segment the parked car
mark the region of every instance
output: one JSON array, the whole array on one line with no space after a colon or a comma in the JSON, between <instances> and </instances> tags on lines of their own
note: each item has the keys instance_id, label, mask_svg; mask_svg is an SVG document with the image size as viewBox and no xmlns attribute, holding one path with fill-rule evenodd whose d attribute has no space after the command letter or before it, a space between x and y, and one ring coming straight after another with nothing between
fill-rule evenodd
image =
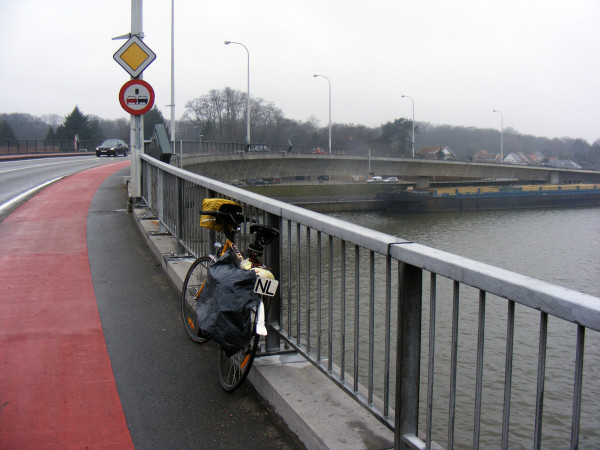
<instances>
[{"instance_id":1,"label":"parked car","mask_svg":"<svg viewBox=\"0 0 600 450\"><path fill-rule=\"evenodd\" d=\"M250 147L249 152L266 153L270 152L270 148L268 146L264 145L257 145Z\"/></svg>"},{"instance_id":2,"label":"parked car","mask_svg":"<svg viewBox=\"0 0 600 450\"><path fill-rule=\"evenodd\" d=\"M245 181L246 185L253 186L267 185L266 184L268 183L263 179L257 178L255 179L249 179Z\"/></svg>"},{"instance_id":3,"label":"parked car","mask_svg":"<svg viewBox=\"0 0 600 450\"><path fill-rule=\"evenodd\" d=\"M109 139L104 141L101 145L96 148L96 156L100 156L105 153L108 156L116 156L121 153L123 156L127 156L128 150L128 145L123 141L119 139Z\"/></svg>"},{"instance_id":4,"label":"parked car","mask_svg":"<svg viewBox=\"0 0 600 450\"><path fill-rule=\"evenodd\" d=\"M325 152L323 149L316 147L318 148L314 148L311 150L311 154L326 154L326 150Z\"/></svg>"},{"instance_id":5,"label":"parked car","mask_svg":"<svg viewBox=\"0 0 600 450\"><path fill-rule=\"evenodd\" d=\"M383 181L383 178L380 176L374 176L366 181L369 183L378 183Z\"/></svg>"},{"instance_id":6,"label":"parked car","mask_svg":"<svg viewBox=\"0 0 600 450\"><path fill-rule=\"evenodd\" d=\"M388 177L382 180L384 181L382 182L387 183L397 183L399 181L397 177Z\"/></svg>"}]
</instances>

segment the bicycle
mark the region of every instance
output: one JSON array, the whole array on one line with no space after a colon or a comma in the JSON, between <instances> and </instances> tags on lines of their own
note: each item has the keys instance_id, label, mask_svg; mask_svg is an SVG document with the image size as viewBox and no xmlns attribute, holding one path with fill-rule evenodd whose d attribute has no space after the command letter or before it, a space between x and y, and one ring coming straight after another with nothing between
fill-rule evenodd
<instances>
[{"instance_id":1,"label":"bicycle","mask_svg":"<svg viewBox=\"0 0 600 450\"><path fill-rule=\"evenodd\" d=\"M245 380L251 368L259 344L260 336L268 334L264 322L264 310L270 306L270 301L264 306L265 300L270 298L275 294L278 283L266 266L261 263L259 259L263 252L264 246L268 245L279 236L279 230L268 225L252 223L248 229L252 237L247 249L247 259L242 255L235 243L235 234L239 232L241 224L246 222L241 205L227 199L204 199L200 225L224 233L225 242L215 242L215 255L201 256L194 261L187 273L183 286L181 298L181 312L185 330L189 337L196 343L205 343L210 339L199 326L197 314L198 304L205 300L201 295L207 283L208 271L222 257L229 251L233 253L238 267L247 270L253 270L258 274L254 291L260 295L260 302L250 309L249 320L251 328L249 341L238 351L229 357L223 347L220 348L219 363L219 377L222 388L226 391L231 392L238 388ZM204 209L207 205L210 209Z\"/></svg>"}]
</instances>

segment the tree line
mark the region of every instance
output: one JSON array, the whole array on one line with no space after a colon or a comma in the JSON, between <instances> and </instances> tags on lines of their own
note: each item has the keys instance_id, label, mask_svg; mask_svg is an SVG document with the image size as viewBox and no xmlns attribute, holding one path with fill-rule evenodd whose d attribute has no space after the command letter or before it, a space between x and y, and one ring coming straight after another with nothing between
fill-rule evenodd
<instances>
[{"instance_id":1,"label":"tree line","mask_svg":"<svg viewBox=\"0 0 600 450\"><path fill-rule=\"evenodd\" d=\"M37 117L30 114L20 113L0 114L0 139L21 140L65 140L72 141L77 134L79 141L87 141L98 142L110 138L117 138L128 142L130 129L129 119L125 118L106 120L94 115L85 115L76 105L72 112L63 117L56 115L49 115ZM144 139L150 139L155 123L165 123L165 119L160 111L155 107L144 115Z\"/></svg>"},{"instance_id":2,"label":"tree line","mask_svg":"<svg viewBox=\"0 0 600 450\"><path fill-rule=\"evenodd\" d=\"M213 89L206 94L188 101L182 118L176 122L176 139L190 141L235 142L246 142L246 93L227 87L223 89ZM91 115L86 115L76 106L72 112L63 118L57 115L35 117L28 114L0 114L0 139L59 139L72 140L76 133L80 140L98 141L109 138L129 139L129 120L125 118L110 120ZM287 118L282 110L273 103L259 97L250 97L251 143L291 145L328 148L328 125L322 126L313 115L304 121ZM374 128L358 124L332 123L332 144L334 148L368 150L375 156L410 156L412 152L412 121L405 118L396 118ZM481 150L485 150L489 153L500 153L500 131L496 129L483 129L472 127L437 125L426 122L415 122L415 148L440 146L449 147L461 160L468 160ZM548 158L570 159L585 167L600 167L600 138L592 144L583 139L566 137L553 139L522 134L511 128L505 128L504 133L504 153L521 152L528 155L537 151ZM144 115L144 139L149 139L156 123L164 123L169 126L159 109L155 107Z\"/></svg>"}]
</instances>

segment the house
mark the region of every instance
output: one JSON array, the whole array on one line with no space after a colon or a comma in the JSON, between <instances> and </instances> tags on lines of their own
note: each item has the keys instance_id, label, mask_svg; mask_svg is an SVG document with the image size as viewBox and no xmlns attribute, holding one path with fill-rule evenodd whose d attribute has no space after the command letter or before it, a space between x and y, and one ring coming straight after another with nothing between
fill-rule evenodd
<instances>
[{"instance_id":1,"label":"house","mask_svg":"<svg viewBox=\"0 0 600 450\"><path fill-rule=\"evenodd\" d=\"M488 153L488 152L484 150L480 150L474 155L473 160L474 162L491 163L495 163L500 162L500 155L498 154L492 153Z\"/></svg>"},{"instance_id":2,"label":"house","mask_svg":"<svg viewBox=\"0 0 600 450\"><path fill-rule=\"evenodd\" d=\"M534 163L539 165L543 163L545 159L545 157L541 152L537 151L529 155L530 160Z\"/></svg>"},{"instance_id":3,"label":"house","mask_svg":"<svg viewBox=\"0 0 600 450\"><path fill-rule=\"evenodd\" d=\"M423 147L416 153L416 157L421 159L444 160L457 160L456 155L447 147L436 146L438 147Z\"/></svg>"},{"instance_id":4,"label":"house","mask_svg":"<svg viewBox=\"0 0 600 450\"><path fill-rule=\"evenodd\" d=\"M513 164L526 165L531 163L530 159L525 155L521 152L511 152L505 157L504 158L503 162L509 164Z\"/></svg>"}]
</instances>

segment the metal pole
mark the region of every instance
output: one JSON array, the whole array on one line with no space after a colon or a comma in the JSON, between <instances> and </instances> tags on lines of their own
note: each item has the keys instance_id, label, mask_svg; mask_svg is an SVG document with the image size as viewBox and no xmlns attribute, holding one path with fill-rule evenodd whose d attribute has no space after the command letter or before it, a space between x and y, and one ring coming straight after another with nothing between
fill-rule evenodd
<instances>
[{"instance_id":1,"label":"metal pole","mask_svg":"<svg viewBox=\"0 0 600 450\"><path fill-rule=\"evenodd\" d=\"M141 162L140 155L143 151L143 123L141 115L130 115L130 146L132 149L131 172L131 189L130 196L134 198L141 198ZM136 36L143 37L143 0L131 0L131 34ZM143 79L141 73L137 79Z\"/></svg>"},{"instance_id":2,"label":"metal pole","mask_svg":"<svg viewBox=\"0 0 600 450\"><path fill-rule=\"evenodd\" d=\"M415 133L414 112L414 100L411 96L403 95L402 94L402 98L408 98L411 100L412 104L412 158L415 158Z\"/></svg>"},{"instance_id":3,"label":"metal pole","mask_svg":"<svg viewBox=\"0 0 600 450\"><path fill-rule=\"evenodd\" d=\"M325 78L328 82L329 86L329 154L333 153L332 152L332 131L331 110L331 82L329 78L323 75L315 74L314 73L314 77L321 77Z\"/></svg>"},{"instance_id":4,"label":"metal pole","mask_svg":"<svg viewBox=\"0 0 600 450\"><path fill-rule=\"evenodd\" d=\"M174 153L176 147L175 145L176 141L175 134L176 130L175 115L175 96L174 89L175 91L174 72L174 0L172 0L171 32L171 106L171 117L170 121L171 127L171 134L172 148ZM180 161L180 167L182 167L183 154L181 152Z\"/></svg>"},{"instance_id":5,"label":"metal pole","mask_svg":"<svg viewBox=\"0 0 600 450\"><path fill-rule=\"evenodd\" d=\"M238 42L230 41L225 41L225 45L234 44L241 45L246 50L247 54L247 109L247 135L246 139L249 146L251 141L250 128L250 56L248 48L243 44Z\"/></svg>"},{"instance_id":6,"label":"metal pole","mask_svg":"<svg viewBox=\"0 0 600 450\"><path fill-rule=\"evenodd\" d=\"M501 159L500 163L503 163L503 122L503 115L501 111L494 109L493 112L496 112L500 114L501 118Z\"/></svg>"}]
</instances>

